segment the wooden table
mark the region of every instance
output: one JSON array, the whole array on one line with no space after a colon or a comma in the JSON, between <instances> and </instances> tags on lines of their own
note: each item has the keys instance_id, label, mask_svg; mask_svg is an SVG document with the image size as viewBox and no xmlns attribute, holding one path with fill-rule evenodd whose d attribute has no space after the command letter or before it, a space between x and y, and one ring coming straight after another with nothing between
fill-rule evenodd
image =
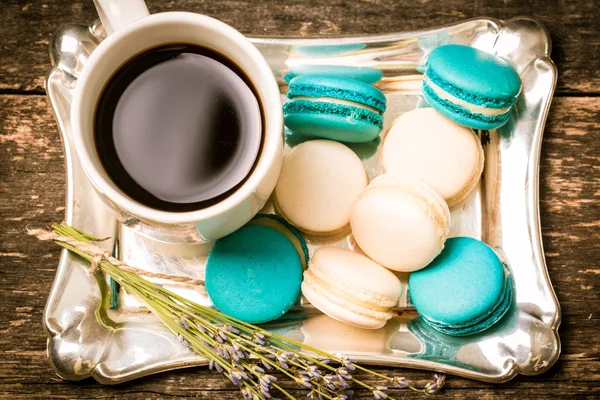
<instances>
[{"instance_id":1,"label":"wooden table","mask_svg":"<svg viewBox=\"0 0 600 400\"><path fill-rule=\"evenodd\" d=\"M555 367L542 376L518 378L497 386L448 376L445 398L487 399L600 398L600 390L600 157L600 29L597 21L599 2L594 0L553 2L512 0L500 1L475 0L417 1L379 0L365 1L238 0L208 1L176 0L169 1L147 0L151 11L181 10L194 11L218 18L249 35L333 36L406 31L451 23L478 16L489 16L502 19L524 15L536 18L543 22L552 34L554 59L559 71L558 85L544 136L541 168L540 199L543 240L549 272L562 307L563 321L561 328L562 354ZM113 387L105 387L90 379L74 383L61 381L51 369L46 356L46 338L41 322L45 302L56 271L60 249L50 244L38 242L24 234L27 227L46 227L64 217L65 181L62 147L43 87L44 76L50 69L48 46L52 33L61 25L74 22L89 23L97 18L91 0L18 1L4 0L0 3L0 308L0 396L8 398L159 398L196 397L210 399L238 399L237 390L206 368L170 372ZM422 385L432 374L411 370L395 371ZM397 398L423 396L407 391L393 394ZM369 393L361 392L356 398L372 398Z\"/></svg>"}]
</instances>

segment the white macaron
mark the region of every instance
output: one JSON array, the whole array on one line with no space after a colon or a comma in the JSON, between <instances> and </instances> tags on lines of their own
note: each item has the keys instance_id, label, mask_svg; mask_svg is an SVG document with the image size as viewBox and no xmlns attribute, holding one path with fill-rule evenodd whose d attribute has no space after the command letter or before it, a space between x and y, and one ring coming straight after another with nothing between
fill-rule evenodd
<instances>
[{"instance_id":1,"label":"white macaron","mask_svg":"<svg viewBox=\"0 0 600 400\"><path fill-rule=\"evenodd\" d=\"M280 176L274 192L274 201L277 212L289 222L304 233L315 235L332 234L348 229L351 210L360 195L367 185L368 179L363 164L355 153L343 144L328 140L312 140L296 146L285 155Z\"/></svg>"},{"instance_id":2,"label":"white macaron","mask_svg":"<svg viewBox=\"0 0 600 400\"><path fill-rule=\"evenodd\" d=\"M397 305L402 292L401 283L393 273L366 257L350 250L334 247L322 247L317 249L309 262L309 267L304 273L304 279L301 287L303 295L314 306L324 313L337 320L359 328L374 329L382 328L393 315L391 308Z\"/></svg>"},{"instance_id":3,"label":"white macaron","mask_svg":"<svg viewBox=\"0 0 600 400\"><path fill-rule=\"evenodd\" d=\"M395 120L386 133L381 152L381 171L389 173L399 173L413 175L423 180L433 187L447 202L449 207L453 207L462 201L473 191L480 179L484 164L484 153L479 138L471 129L457 124L444 116L432 108L421 108L404 113Z\"/></svg>"},{"instance_id":4,"label":"white macaron","mask_svg":"<svg viewBox=\"0 0 600 400\"><path fill-rule=\"evenodd\" d=\"M395 271L410 272L423 268L431 262L442 250L449 231L450 223L450 212L444 199L430 186L418 178L408 175L384 174L374 179L369 185L354 206L351 217L351 226L353 235L357 243L366 255L383 266Z\"/></svg>"}]
</instances>

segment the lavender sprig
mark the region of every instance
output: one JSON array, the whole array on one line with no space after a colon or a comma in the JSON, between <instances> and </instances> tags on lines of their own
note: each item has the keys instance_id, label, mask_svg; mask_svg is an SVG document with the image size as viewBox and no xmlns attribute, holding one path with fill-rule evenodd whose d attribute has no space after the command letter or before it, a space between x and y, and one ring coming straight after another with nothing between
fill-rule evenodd
<instances>
[{"instance_id":1,"label":"lavender sprig","mask_svg":"<svg viewBox=\"0 0 600 400\"><path fill-rule=\"evenodd\" d=\"M348 400L352 397L351 384L355 384L371 391L375 400L393 399L388 388L407 389L427 394L438 393L445 384L445 376L436 374L433 381L420 389L401 377L389 377L366 368L349 358L336 356L294 340L241 321L205 306L199 305L137 275L132 268L106 254L104 250L92 244L96 239L64 223L53 225L53 232L37 231L30 232L42 240L50 240L82 257L91 263L91 270L100 269L146 305L178 339L180 343L209 361L209 368L215 370L239 388L244 399L271 399L275 392L289 399L296 398L277 383L277 378L270 373L276 370L309 391L306 399ZM358 370L385 381L386 385L373 386L352 375Z\"/></svg>"}]
</instances>

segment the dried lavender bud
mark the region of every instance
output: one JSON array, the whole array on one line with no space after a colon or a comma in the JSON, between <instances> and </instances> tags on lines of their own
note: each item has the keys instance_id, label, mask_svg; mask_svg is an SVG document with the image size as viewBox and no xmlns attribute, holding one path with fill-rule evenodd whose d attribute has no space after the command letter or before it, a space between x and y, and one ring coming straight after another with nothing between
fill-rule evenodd
<instances>
[{"instance_id":1,"label":"dried lavender bud","mask_svg":"<svg viewBox=\"0 0 600 400\"><path fill-rule=\"evenodd\" d=\"M250 369L258 373L264 373L265 371L264 369L255 364L251 364L250 367Z\"/></svg>"},{"instance_id":2,"label":"dried lavender bud","mask_svg":"<svg viewBox=\"0 0 600 400\"><path fill-rule=\"evenodd\" d=\"M263 359L261 359L261 364L264 366L265 370L269 371L273 369L272 365L265 360Z\"/></svg>"},{"instance_id":3,"label":"dried lavender bud","mask_svg":"<svg viewBox=\"0 0 600 400\"><path fill-rule=\"evenodd\" d=\"M323 396L319 393L313 390L307 395L306 399L309 400L323 400ZM335 400L335 397L334 399L331 400Z\"/></svg>"},{"instance_id":4,"label":"dried lavender bud","mask_svg":"<svg viewBox=\"0 0 600 400\"><path fill-rule=\"evenodd\" d=\"M188 348L191 348L191 346L188 340L184 338L181 334L178 334L177 339L178 337L179 342L183 345Z\"/></svg>"},{"instance_id":5,"label":"dried lavender bud","mask_svg":"<svg viewBox=\"0 0 600 400\"><path fill-rule=\"evenodd\" d=\"M237 328L235 328L229 324L225 324L224 326L223 324L223 329L227 331L237 335L241 333L240 332Z\"/></svg>"},{"instance_id":6,"label":"dried lavender bud","mask_svg":"<svg viewBox=\"0 0 600 400\"><path fill-rule=\"evenodd\" d=\"M286 353L281 353L276 356L276 357L278 364L283 368L287 370L289 367L287 363L288 359L288 357Z\"/></svg>"},{"instance_id":7,"label":"dried lavender bud","mask_svg":"<svg viewBox=\"0 0 600 400\"><path fill-rule=\"evenodd\" d=\"M315 378L319 378L321 377L321 373L320 369L316 366L310 366L306 368L306 373L311 377Z\"/></svg>"},{"instance_id":8,"label":"dried lavender bud","mask_svg":"<svg viewBox=\"0 0 600 400\"><path fill-rule=\"evenodd\" d=\"M254 395L250 389L246 387L242 387L240 390L244 400L252 400Z\"/></svg>"},{"instance_id":9,"label":"dried lavender bud","mask_svg":"<svg viewBox=\"0 0 600 400\"><path fill-rule=\"evenodd\" d=\"M264 346L268 344L265 338L264 334L260 333L261 332L254 331L252 334L252 340L259 344L259 345Z\"/></svg>"},{"instance_id":10,"label":"dried lavender bud","mask_svg":"<svg viewBox=\"0 0 600 400\"><path fill-rule=\"evenodd\" d=\"M388 397L388 396L384 391L377 389L373 390L373 395L376 400L380 400L387 399Z\"/></svg>"},{"instance_id":11,"label":"dried lavender bud","mask_svg":"<svg viewBox=\"0 0 600 400\"><path fill-rule=\"evenodd\" d=\"M269 391L269 388L265 388L265 387L261 385L257 385L256 387L255 385L255 390L259 392L263 397L268 399L271 398L271 395Z\"/></svg>"},{"instance_id":12,"label":"dried lavender bud","mask_svg":"<svg viewBox=\"0 0 600 400\"><path fill-rule=\"evenodd\" d=\"M404 377L394 377L392 380L392 384L396 387L400 389L402 389L406 388L410 386L408 382L406 382Z\"/></svg>"},{"instance_id":13,"label":"dried lavender bud","mask_svg":"<svg viewBox=\"0 0 600 400\"><path fill-rule=\"evenodd\" d=\"M346 357L342 357L340 361L341 363L347 370L354 371L355 369L354 365L351 364L356 363L356 359L351 359Z\"/></svg>"},{"instance_id":14,"label":"dried lavender bud","mask_svg":"<svg viewBox=\"0 0 600 400\"><path fill-rule=\"evenodd\" d=\"M294 378L295 382L299 385L305 388L312 388L312 383L311 383L309 378L305 376L304 377L300 376L296 376L298 377Z\"/></svg>"},{"instance_id":15,"label":"dried lavender bud","mask_svg":"<svg viewBox=\"0 0 600 400\"><path fill-rule=\"evenodd\" d=\"M439 389L439 387L437 381L435 382L426 384L426 385L423 390L424 390L424 393L428 394L432 394L436 393Z\"/></svg>"},{"instance_id":16,"label":"dried lavender bud","mask_svg":"<svg viewBox=\"0 0 600 400\"><path fill-rule=\"evenodd\" d=\"M438 388L440 389L445 386L446 376L443 374L435 374L434 377L438 385Z\"/></svg>"},{"instance_id":17,"label":"dried lavender bud","mask_svg":"<svg viewBox=\"0 0 600 400\"><path fill-rule=\"evenodd\" d=\"M352 380L352 376L348 371L346 367L340 367L336 369L336 371L337 375L346 380Z\"/></svg>"}]
</instances>

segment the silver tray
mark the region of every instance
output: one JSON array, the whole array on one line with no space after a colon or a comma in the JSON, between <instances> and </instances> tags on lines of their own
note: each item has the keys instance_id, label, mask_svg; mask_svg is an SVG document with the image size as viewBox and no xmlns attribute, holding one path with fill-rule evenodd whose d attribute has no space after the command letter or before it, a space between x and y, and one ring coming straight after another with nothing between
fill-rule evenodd
<instances>
[{"instance_id":1,"label":"silver tray","mask_svg":"<svg viewBox=\"0 0 600 400\"><path fill-rule=\"evenodd\" d=\"M284 76L294 65L355 65L382 69L385 78L377 84L388 97L387 125L400 113L418 106L420 100L420 68L433 48L444 43L462 43L501 55L510 61L521 75L524 87L509 123L498 130L480 132L486 155L484 177L474 194L453 211L451 236L464 235L480 238L500 251L513 274L516 298L512 308L502 321L483 333L461 338L447 336L433 331L418 318L405 295L397 316L382 329L367 331L345 326L319 313L304 301L269 328L329 351L353 357L364 363L433 370L489 382L504 382L518 374L531 375L540 374L552 366L559 356L560 346L557 330L561 320L560 309L547 273L542 245L538 204L538 173L542 135L556 80L556 69L550 58L550 41L548 33L539 23L523 17L504 22L484 17L432 30L378 36L326 39L255 38L251 40L267 59L280 83L282 94L286 91ZM53 368L59 376L73 381L93 376L100 383L112 384L167 370L206 364L205 360L190 352L150 314L128 295L121 293L119 308L110 308L110 290L106 280L88 274L78 258L63 250L44 316L44 325L48 335L48 353ZM67 175L66 221L94 236L112 238L102 244L131 264L154 271L202 279L204 260L210 244L173 244L156 240L154 233L135 221L117 222L95 193L85 175L72 145L69 113L74 85L87 58L104 36L102 26L97 23L91 26L68 25L57 32L51 45L53 67L46 80L46 87L63 141ZM370 145L354 149L362 156L371 178L377 171L377 146ZM211 305L206 293L167 282L162 282L204 304ZM330 244L353 248L351 237L329 238ZM311 252L324 242L310 241ZM288 137L287 146L293 144L294 137Z\"/></svg>"}]
</instances>

